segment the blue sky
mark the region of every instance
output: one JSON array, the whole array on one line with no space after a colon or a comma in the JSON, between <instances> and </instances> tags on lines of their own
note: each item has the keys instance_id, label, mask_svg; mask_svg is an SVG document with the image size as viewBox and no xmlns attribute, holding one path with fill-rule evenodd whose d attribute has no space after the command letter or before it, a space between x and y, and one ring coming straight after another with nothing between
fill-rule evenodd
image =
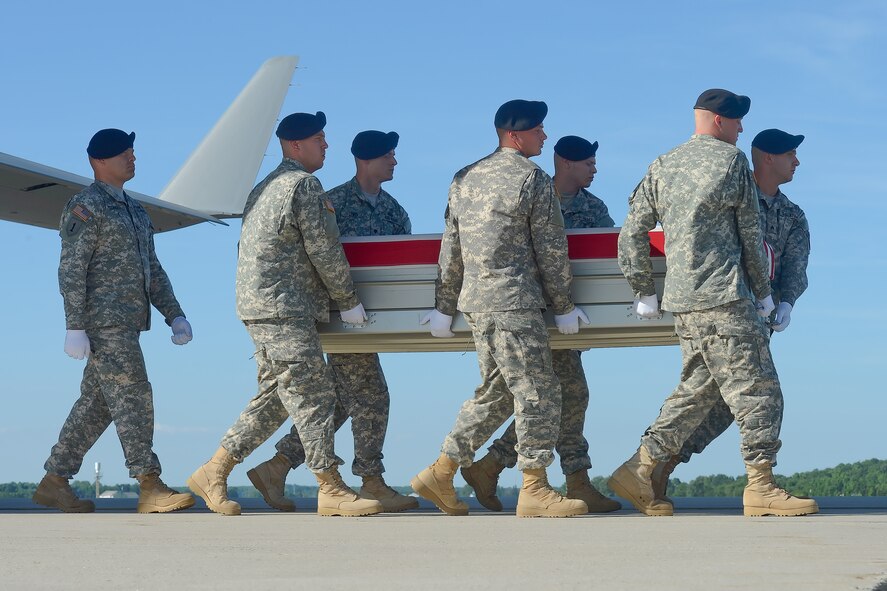
<instances>
[{"instance_id":1,"label":"blue sky","mask_svg":"<svg viewBox=\"0 0 887 591\"><path fill-rule=\"evenodd\" d=\"M690 137L694 99L705 88L724 87L753 98L739 146L747 151L756 132L771 126L806 135L795 180L782 189L807 212L812 234L809 289L797 303L790 328L771 342L787 401L778 471L788 473L887 455L884 345L887 256L882 245L887 207L883 182L886 86L883 77L887 9L882 2L723 2L703 13L697 3L485 2L410 3L382 2L303 3L290 2L236 3L17 3L4 9L5 31L0 40L0 151L89 177L85 146L95 129L114 127L137 131L138 174L126 187L151 195L158 193L264 60L277 54L301 56L283 112L325 110L330 148L319 178L328 189L353 176L350 142L356 131L371 128L400 132L395 179L384 185L410 213L415 233L442 232L447 187L454 172L495 148L492 117L499 104L514 97L547 101L550 110L545 125L550 138L537 162L551 172L552 147L559 136L575 133L600 142L597 176L591 190L605 201L618 224L625 217L628 196L652 159ZM155 445L168 483L179 484L214 452L221 436L256 390L252 344L234 312L233 283L238 222L227 228L204 225L157 236L157 250L196 333L191 345L174 347L162 323L141 338L157 406ZM59 240L54 232L0 221L0 397L0 481L34 481L78 392L82 364L63 355L64 319L57 283ZM479 377L474 354L388 354L382 357L393 400L385 461L389 483L401 484L434 459L462 401L471 395ZM635 451L639 437L679 378L680 356L677 347L594 350L582 356L593 394L586 426L596 476L609 473ZM735 427L674 476L743 472ZM80 478L91 479L93 462L102 462L106 482L129 482L116 434L111 428L87 456ZM274 453L269 442L232 473L231 484L247 484L245 470ZM352 442L346 425L336 441L349 483ZM261 176L279 162L279 148L270 145ZM314 483L303 467L289 476L289 483ZM518 483L518 472L506 472L502 484ZM563 482L558 466L551 467L551 481Z\"/></svg>"}]
</instances>

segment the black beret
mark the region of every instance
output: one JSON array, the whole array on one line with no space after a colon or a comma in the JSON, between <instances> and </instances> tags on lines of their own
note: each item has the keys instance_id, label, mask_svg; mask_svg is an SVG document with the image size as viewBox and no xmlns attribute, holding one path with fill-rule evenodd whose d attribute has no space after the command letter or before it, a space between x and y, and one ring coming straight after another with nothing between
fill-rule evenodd
<instances>
[{"instance_id":1,"label":"black beret","mask_svg":"<svg viewBox=\"0 0 887 591\"><path fill-rule=\"evenodd\" d=\"M727 90L721 89L710 89L703 92L697 100L694 109L701 109L710 111L727 118L736 119L744 117L750 109L751 100L748 96L737 95Z\"/></svg>"},{"instance_id":2,"label":"black beret","mask_svg":"<svg viewBox=\"0 0 887 591\"><path fill-rule=\"evenodd\" d=\"M326 123L326 117L323 112L319 111L314 115L307 113L294 113L287 116L280 122L276 131L277 137L284 140L301 140L313 136L322 130Z\"/></svg>"},{"instance_id":3,"label":"black beret","mask_svg":"<svg viewBox=\"0 0 887 591\"><path fill-rule=\"evenodd\" d=\"M112 128L98 131L92 137L88 145L87 150L88 155L95 159L105 159L114 157L133 147L135 136L134 132L128 134L121 130Z\"/></svg>"},{"instance_id":4,"label":"black beret","mask_svg":"<svg viewBox=\"0 0 887 591\"><path fill-rule=\"evenodd\" d=\"M546 103L539 101L529 101L518 99L504 103L497 111L494 120L495 128L512 131L525 131L539 126L543 121L548 111Z\"/></svg>"},{"instance_id":5,"label":"black beret","mask_svg":"<svg viewBox=\"0 0 887 591\"><path fill-rule=\"evenodd\" d=\"M796 149L804 140L805 135L792 135L778 129L767 129L757 134L752 142L752 147L756 148L767 153L776 155L786 153Z\"/></svg>"},{"instance_id":6,"label":"black beret","mask_svg":"<svg viewBox=\"0 0 887 591\"><path fill-rule=\"evenodd\" d=\"M358 133L355 137L351 146L351 153L357 158L363 160L371 160L385 155L397 147L399 139L399 135L394 131L386 133L375 130L368 130Z\"/></svg>"},{"instance_id":7,"label":"black beret","mask_svg":"<svg viewBox=\"0 0 887 591\"><path fill-rule=\"evenodd\" d=\"M565 136L558 140L554 147L554 152L566 160L575 161L583 161L595 156L599 145L597 141L592 143L585 139L578 136Z\"/></svg>"}]
</instances>

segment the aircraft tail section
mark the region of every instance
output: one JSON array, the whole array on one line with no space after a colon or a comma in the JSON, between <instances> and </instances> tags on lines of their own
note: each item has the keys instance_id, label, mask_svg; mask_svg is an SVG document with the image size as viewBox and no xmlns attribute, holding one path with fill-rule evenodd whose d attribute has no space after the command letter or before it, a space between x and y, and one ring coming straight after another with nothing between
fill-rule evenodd
<instances>
[{"instance_id":1,"label":"aircraft tail section","mask_svg":"<svg viewBox=\"0 0 887 591\"><path fill-rule=\"evenodd\" d=\"M160 194L161 200L205 212L216 217L236 217L242 214L246 199L253 186L298 61L298 56L280 56L266 61Z\"/></svg>"}]
</instances>

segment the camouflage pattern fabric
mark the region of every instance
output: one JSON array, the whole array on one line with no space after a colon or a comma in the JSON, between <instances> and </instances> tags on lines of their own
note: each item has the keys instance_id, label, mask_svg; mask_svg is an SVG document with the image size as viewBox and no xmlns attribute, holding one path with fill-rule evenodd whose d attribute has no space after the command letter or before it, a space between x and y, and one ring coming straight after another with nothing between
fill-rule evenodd
<instances>
[{"instance_id":1,"label":"camouflage pattern fabric","mask_svg":"<svg viewBox=\"0 0 887 591\"><path fill-rule=\"evenodd\" d=\"M328 191L325 196L332 202L335 209L338 228L342 236L359 236L402 235L411 233L411 224L407 211L388 193L382 189L374 206L364 198L356 177Z\"/></svg>"},{"instance_id":2,"label":"camouflage pattern fabric","mask_svg":"<svg viewBox=\"0 0 887 591\"><path fill-rule=\"evenodd\" d=\"M441 450L463 467L473 463L474 453L513 412L516 418L518 466L521 470L545 467L551 463L560 423L560 387L553 371L548 336L541 313L544 304L543 291L549 296L556 314L566 314L574 308L570 296L571 278L562 213L553 193L550 176L515 149L499 148L491 155L457 172L450 187L436 289L436 308L446 314L455 315L457 304L472 328L482 379L473 399L464 402L452 431L445 439Z\"/></svg>"},{"instance_id":3,"label":"camouflage pattern fabric","mask_svg":"<svg viewBox=\"0 0 887 591\"><path fill-rule=\"evenodd\" d=\"M668 266L661 308L675 312L676 330L681 342L683 365L680 384L663 405L658 419L648 429L641 441L655 459L664 460L680 453L682 447L721 397L737 419L741 431L743 456L750 462L775 461L782 415L782 394L770 354L766 328L755 312L752 296L762 299L771 293L767 265L761 245L763 240L756 188L745 155L734 146L710 136L694 135L689 141L655 160L630 198L629 212L619 236L619 261L624 274L637 295L654 294L647 232L661 222L665 236Z\"/></svg>"},{"instance_id":4,"label":"camouflage pattern fabric","mask_svg":"<svg viewBox=\"0 0 887 591\"><path fill-rule=\"evenodd\" d=\"M551 177L514 148L499 148L493 154L457 172L450 188L439 262L439 274L436 287L436 308L445 314L454 315L457 308L463 312L479 312L544 309L543 291L550 297L555 314L566 314L574 308L570 295L572 279L567 252L563 218L552 188Z\"/></svg>"},{"instance_id":5,"label":"camouflage pattern fabric","mask_svg":"<svg viewBox=\"0 0 887 591\"><path fill-rule=\"evenodd\" d=\"M336 401L333 381L323 357L315 320L311 318L288 318L277 321L244 323L256 347L255 356L258 368L258 392L222 439L221 444L229 453L240 460L244 459L273 434L290 417L305 449L303 459L310 470L322 473L340 462L334 452L334 413Z\"/></svg>"},{"instance_id":6,"label":"camouflage pattern fabric","mask_svg":"<svg viewBox=\"0 0 887 591\"><path fill-rule=\"evenodd\" d=\"M589 444L584 435L585 417L589 402L589 390L579 351L553 350L552 354L553 366L561 387L562 406L560 432L556 446L564 475L590 469L592 465L588 452ZM615 223L610 216L604 202L585 189L581 189L577 195L566 204L560 202L566 229L601 227L614 227ZM494 441L489 450L500 464L513 468L517 461L516 445L517 441L515 421L511 422L502 436Z\"/></svg>"},{"instance_id":7,"label":"camouflage pattern fabric","mask_svg":"<svg viewBox=\"0 0 887 591\"><path fill-rule=\"evenodd\" d=\"M766 199L761 198L759 203L761 212L760 217L765 239L773 247L776 263L774 279L771 283L773 290L773 297L775 304L784 301L794 306L797 300L804 292L808 286L807 269L810 250L810 233L808 223L803 210L779 191L777 195L769 205Z\"/></svg>"},{"instance_id":8,"label":"camouflage pattern fabric","mask_svg":"<svg viewBox=\"0 0 887 591\"><path fill-rule=\"evenodd\" d=\"M589 391L579 352L571 350L552 350L553 368L558 378L561 390L562 407L559 433L555 449L560 457L560 464L564 474L571 474L578 471L590 469L592 465L588 452L589 446L584 434L585 418L589 400ZM514 420L500 438L496 439L489 450L500 464L513 468L517 462L517 453L515 449L517 443L516 426Z\"/></svg>"},{"instance_id":9,"label":"camouflage pattern fabric","mask_svg":"<svg viewBox=\"0 0 887 591\"><path fill-rule=\"evenodd\" d=\"M463 467L473 464L474 453L502 424L513 413L516 418L518 466L520 470L544 468L553 462L553 449L558 437L561 408L560 388L553 370L547 330L539 310L515 310L502 312L466 313L465 317L472 331L476 347L482 382L475 391L475 396L462 405L453 428L444 440L441 451Z\"/></svg>"},{"instance_id":10,"label":"camouflage pattern fabric","mask_svg":"<svg viewBox=\"0 0 887 591\"><path fill-rule=\"evenodd\" d=\"M761 225L766 239L773 249L776 263L774 278L771 283L775 303L786 301L794 306L797 300L806 289L808 284L806 271L810 252L810 237L808 224L803 211L780 191L770 204L762 195L759 201ZM726 403L721 400L715 404L705 419L689 438L682 448L680 454L682 462L687 462L693 453L700 453L733 423L734 417ZM775 310L771 316L771 322L775 317Z\"/></svg>"},{"instance_id":11,"label":"camouflage pattern fabric","mask_svg":"<svg viewBox=\"0 0 887 591\"><path fill-rule=\"evenodd\" d=\"M63 426L58 440L45 464L47 472L71 478L78 472L86 453L110 424L114 421L131 477L161 472L160 463L152 450L154 423L152 392L139 343L139 332L149 329L152 303L163 315L167 324L184 313L175 297L170 281L156 256L151 221L143 207L124 192L97 180L71 199L63 211L60 222L61 252L58 276L68 329L87 330L92 352L88 358L81 383L81 392Z\"/></svg>"},{"instance_id":12,"label":"camouflage pattern fabric","mask_svg":"<svg viewBox=\"0 0 887 591\"><path fill-rule=\"evenodd\" d=\"M289 415L295 423L290 435L299 434L305 462L312 471L323 471L340 462L334 455L335 388L324 359L315 323L329 321L329 299L335 300L341 309L351 309L359 303L350 274L350 269L340 243L334 208L324 195L320 182L295 160L284 158L281 164L252 190L245 205L239 249L236 286L237 310L255 344L260 390L222 440L222 447L242 460L272 434Z\"/></svg>"},{"instance_id":13,"label":"camouflage pattern fabric","mask_svg":"<svg viewBox=\"0 0 887 591\"><path fill-rule=\"evenodd\" d=\"M742 454L745 462L751 464L776 463L776 455L781 445L779 435L783 412L783 399L778 378L770 353L767 331L750 300L739 300L709 310L675 314L675 324L681 347L683 362L680 384L663 404L659 416L642 437L642 443L654 459L664 461L679 453L683 445L717 402L722 399L735 417L740 429Z\"/></svg>"},{"instance_id":14,"label":"camouflage pattern fabric","mask_svg":"<svg viewBox=\"0 0 887 591\"><path fill-rule=\"evenodd\" d=\"M81 384L81 395L75 403L61 430L58 440L44 466L47 472L69 478L79 473L84 456L113 421L120 439L130 476L135 477L150 473L160 474L161 466L153 450L154 412L151 386L147 378L143 356L139 344L139 330L132 328L109 328L87 329L92 354L88 357Z\"/></svg>"},{"instance_id":15,"label":"camouflage pattern fabric","mask_svg":"<svg viewBox=\"0 0 887 591\"><path fill-rule=\"evenodd\" d=\"M143 207L124 193L120 196L114 188L97 180L71 199L63 211L60 224L62 245L58 277L61 294L63 298L67 328L80 330L104 327L122 327L144 330L150 329L150 308L152 304L162 313L168 325L177 317L184 315L174 295L170 281L156 256L151 221Z\"/></svg>"},{"instance_id":16,"label":"camouflage pattern fabric","mask_svg":"<svg viewBox=\"0 0 887 591\"><path fill-rule=\"evenodd\" d=\"M388 424L390 397L386 381L377 354L328 354L328 363L335 384L337 401L333 424L336 432L350 416L355 454L352 469L353 474L361 477L378 476L384 472L382 451ZM279 441L275 448L288 459L294 469L305 461L305 453L297 429L293 430Z\"/></svg>"},{"instance_id":17,"label":"camouflage pattern fabric","mask_svg":"<svg viewBox=\"0 0 887 591\"><path fill-rule=\"evenodd\" d=\"M694 135L690 140L655 160L630 198L629 212L619 236L619 260L623 273L637 295L655 295L647 233L660 221L665 235L665 247L668 266L661 308L673 312L686 312L708 309L733 301L754 297L762 299L771 294L767 262L764 255L755 183L744 154L735 146L706 135Z\"/></svg>"},{"instance_id":18,"label":"camouflage pattern fabric","mask_svg":"<svg viewBox=\"0 0 887 591\"><path fill-rule=\"evenodd\" d=\"M590 228L603 227L610 228L615 227L615 222L610 216L607 208L604 202L586 189L582 188L576 196L566 202L561 201L561 209L566 228Z\"/></svg>"},{"instance_id":19,"label":"camouflage pattern fabric","mask_svg":"<svg viewBox=\"0 0 887 591\"><path fill-rule=\"evenodd\" d=\"M365 354L328 354L328 361L335 380L337 401L334 425L336 432L350 416L355 449L352 471L357 476L378 476L384 472L382 451L388 423L390 395L377 353ZM338 228L342 236L402 235L411 233L411 224L407 213L393 197L382 189L375 206L364 199L358 181L354 178L349 181L328 191L325 195L335 209ZM305 453L297 432L294 428L276 444L277 451L289 459L294 469L304 462Z\"/></svg>"},{"instance_id":20,"label":"camouflage pattern fabric","mask_svg":"<svg viewBox=\"0 0 887 591\"><path fill-rule=\"evenodd\" d=\"M311 317L320 322L329 321L329 301L331 297L344 311L355 307L359 302L354 289L347 260L341 246L332 203L322 196L323 190L320 182L296 161L285 158L281 164L253 189L246 202L242 224L236 279L236 304L239 318L244 321L302 317Z\"/></svg>"},{"instance_id":21,"label":"camouflage pattern fabric","mask_svg":"<svg viewBox=\"0 0 887 591\"><path fill-rule=\"evenodd\" d=\"M731 410L722 398L718 398L703 420L686 441L678 454L682 463L688 462L693 454L701 453L706 447L732 425L735 419ZM717 389L717 385L713 380L709 387Z\"/></svg>"}]
</instances>

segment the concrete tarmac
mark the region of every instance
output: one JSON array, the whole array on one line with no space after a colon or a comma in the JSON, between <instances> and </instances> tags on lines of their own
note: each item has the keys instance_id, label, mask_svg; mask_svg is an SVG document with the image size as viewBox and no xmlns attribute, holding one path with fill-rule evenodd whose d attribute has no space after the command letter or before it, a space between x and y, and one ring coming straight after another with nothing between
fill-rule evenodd
<instances>
[{"instance_id":1,"label":"concrete tarmac","mask_svg":"<svg viewBox=\"0 0 887 591\"><path fill-rule=\"evenodd\" d=\"M29 501L3 501L0 505L0 589L157 589L368 589L441 589L724 590L741 589L867 590L887 591L887 498L821 499L822 513L798 518L743 518L740 499L676 499L676 516L651 518L630 510L565 519L518 519L512 510L494 514L473 506L468 517L448 517L424 504L419 511L359 518L316 517L312 501L299 499L299 512L286 514L268 510L260 500L244 500L244 515L226 518L209 512L202 505L176 514L135 515L135 500L100 500L95 514L70 515L38 508Z\"/></svg>"}]
</instances>

